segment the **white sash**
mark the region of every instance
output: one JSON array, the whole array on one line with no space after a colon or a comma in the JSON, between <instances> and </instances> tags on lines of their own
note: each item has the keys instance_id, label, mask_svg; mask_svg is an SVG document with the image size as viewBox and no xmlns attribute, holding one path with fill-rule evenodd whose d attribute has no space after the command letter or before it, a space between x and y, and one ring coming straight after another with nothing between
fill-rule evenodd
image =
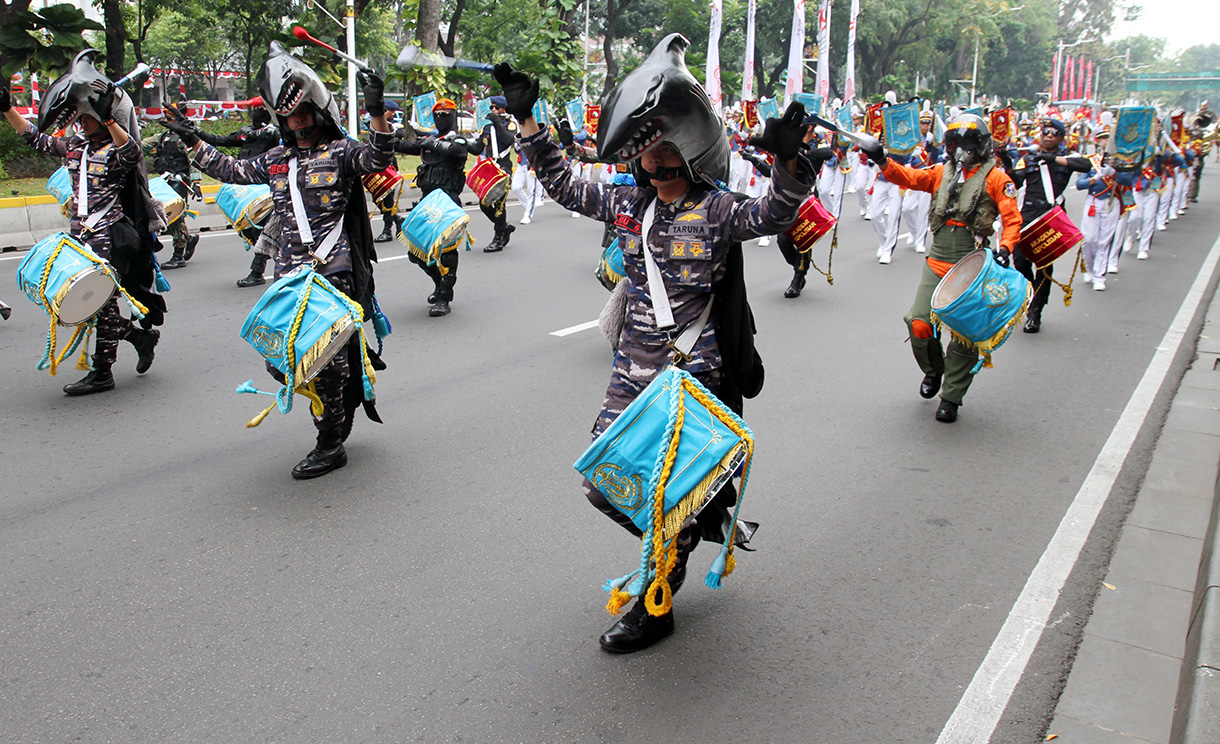
<instances>
[{"instance_id":1,"label":"white sash","mask_svg":"<svg viewBox=\"0 0 1220 744\"><path fill-rule=\"evenodd\" d=\"M88 191L87 187L88 173L88 164L89 146L86 142L82 153L78 173L78 186L76 212L78 217L86 217L88 214Z\"/></svg>"},{"instance_id":2,"label":"white sash","mask_svg":"<svg viewBox=\"0 0 1220 744\"><path fill-rule=\"evenodd\" d=\"M653 305L658 330L668 330L676 327L667 293L661 272L652 255L648 243L648 238L655 216L656 199L653 199L645 211L641 231L641 242L644 255L649 294ZM692 323L688 325L671 345L681 356L688 356L699 338L709 318L714 295L709 299L699 317Z\"/></svg>"},{"instance_id":3,"label":"white sash","mask_svg":"<svg viewBox=\"0 0 1220 744\"><path fill-rule=\"evenodd\" d=\"M343 228L341 220L321 242L315 251L314 246L314 236L297 182L298 162L295 155L289 158L288 184L295 218L302 241L310 254L321 263L326 263L329 253L337 243Z\"/></svg>"}]
</instances>

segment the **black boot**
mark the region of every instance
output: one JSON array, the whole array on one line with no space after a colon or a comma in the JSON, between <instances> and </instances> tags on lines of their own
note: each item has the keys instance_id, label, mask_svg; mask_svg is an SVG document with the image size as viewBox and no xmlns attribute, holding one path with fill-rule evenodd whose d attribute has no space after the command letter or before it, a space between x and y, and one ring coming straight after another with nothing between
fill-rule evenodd
<instances>
[{"instance_id":1,"label":"black boot","mask_svg":"<svg viewBox=\"0 0 1220 744\"><path fill-rule=\"evenodd\" d=\"M796 272L789 286L784 293L784 298L794 298L799 297L806 283L806 276L802 273Z\"/></svg>"},{"instance_id":2,"label":"black boot","mask_svg":"<svg viewBox=\"0 0 1220 744\"><path fill-rule=\"evenodd\" d=\"M184 261L188 261L193 257L199 238L198 234L188 235L186 246L182 257Z\"/></svg>"},{"instance_id":3,"label":"black boot","mask_svg":"<svg viewBox=\"0 0 1220 744\"><path fill-rule=\"evenodd\" d=\"M259 286L265 284L264 273L268 259L268 257L262 254L255 254L251 264L251 270L249 275L237 281L236 285L243 288L248 287Z\"/></svg>"},{"instance_id":4,"label":"black boot","mask_svg":"<svg viewBox=\"0 0 1220 744\"><path fill-rule=\"evenodd\" d=\"M1030 305L1027 312L1027 319L1022 332L1029 333L1039 333L1041 322L1041 315L1042 307L1038 306Z\"/></svg>"},{"instance_id":5,"label":"black boot","mask_svg":"<svg viewBox=\"0 0 1220 744\"><path fill-rule=\"evenodd\" d=\"M511 235L515 230L516 226L506 223L502 233L501 248L506 247L509 242Z\"/></svg>"},{"instance_id":6,"label":"black boot","mask_svg":"<svg viewBox=\"0 0 1220 744\"><path fill-rule=\"evenodd\" d=\"M955 422L958 417L958 411L959 405L946 400L942 399L935 415L935 419L940 422L951 423Z\"/></svg>"},{"instance_id":7,"label":"black boot","mask_svg":"<svg viewBox=\"0 0 1220 744\"><path fill-rule=\"evenodd\" d=\"M643 598L639 598L630 610L604 634L600 636L599 643L604 650L611 653L632 653L646 648L672 634L675 626L672 609L661 617L655 617L648 613Z\"/></svg>"},{"instance_id":8,"label":"black boot","mask_svg":"<svg viewBox=\"0 0 1220 744\"><path fill-rule=\"evenodd\" d=\"M392 220L383 220L384 224L383 230L380 235L374 238L374 243L382 243L391 241L394 236L392 228Z\"/></svg>"},{"instance_id":9,"label":"black boot","mask_svg":"<svg viewBox=\"0 0 1220 744\"><path fill-rule=\"evenodd\" d=\"M497 229L492 240L483 250L487 253L492 253L501 251L504 247L503 232L499 229Z\"/></svg>"},{"instance_id":10,"label":"black boot","mask_svg":"<svg viewBox=\"0 0 1220 744\"><path fill-rule=\"evenodd\" d=\"M83 379L65 386L63 390L68 396L76 396L97 393L112 390L115 386L113 377L111 373L110 365L103 365L94 360L94 368Z\"/></svg>"},{"instance_id":11,"label":"black boot","mask_svg":"<svg viewBox=\"0 0 1220 744\"><path fill-rule=\"evenodd\" d=\"M450 313L450 308L448 300L438 299L429 310L429 317L442 317Z\"/></svg>"},{"instance_id":12,"label":"black boot","mask_svg":"<svg viewBox=\"0 0 1220 744\"><path fill-rule=\"evenodd\" d=\"M170 260L161 265L161 270L168 270L177 269L186 266L186 262L184 259L184 253L176 249Z\"/></svg>"},{"instance_id":13,"label":"black boot","mask_svg":"<svg viewBox=\"0 0 1220 744\"><path fill-rule=\"evenodd\" d=\"M942 382L942 374L927 374L921 383L919 393L925 399L931 399L939 392Z\"/></svg>"},{"instance_id":14,"label":"black boot","mask_svg":"<svg viewBox=\"0 0 1220 744\"><path fill-rule=\"evenodd\" d=\"M341 440L341 433L337 428L328 430L319 430L315 448L299 463L292 469L292 477L299 480L319 477L347 465L347 456Z\"/></svg>"},{"instance_id":15,"label":"black boot","mask_svg":"<svg viewBox=\"0 0 1220 744\"><path fill-rule=\"evenodd\" d=\"M155 349L160 337L160 331L153 329L148 330L134 329L129 339L137 351L138 359L136 370L138 374L143 374L148 371L154 361Z\"/></svg>"}]
</instances>

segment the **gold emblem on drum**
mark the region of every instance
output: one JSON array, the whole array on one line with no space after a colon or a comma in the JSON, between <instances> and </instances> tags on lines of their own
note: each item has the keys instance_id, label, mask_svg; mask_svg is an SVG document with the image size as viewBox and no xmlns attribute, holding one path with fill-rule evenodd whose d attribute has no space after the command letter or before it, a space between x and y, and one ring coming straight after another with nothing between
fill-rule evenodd
<instances>
[{"instance_id":1,"label":"gold emblem on drum","mask_svg":"<svg viewBox=\"0 0 1220 744\"><path fill-rule=\"evenodd\" d=\"M901 120L895 124L895 132L898 136L903 137L907 136L913 131L908 121L904 120Z\"/></svg>"},{"instance_id":2,"label":"gold emblem on drum","mask_svg":"<svg viewBox=\"0 0 1220 744\"><path fill-rule=\"evenodd\" d=\"M285 340L283 333L266 325L260 325L253 328L251 332L251 344L265 357L277 357L283 355Z\"/></svg>"},{"instance_id":3,"label":"gold emblem on drum","mask_svg":"<svg viewBox=\"0 0 1220 744\"><path fill-rule=\"evenodd\" d=\"M608 463L602 463L596 467L591 480L596 488L604 494L611 503L625 512L636 511L642 502L642 479L639 475L629 477L624 475L618 466Z\"/></svg>"},{"instance_id":4,"label":"gold emblem on drum","mask_svg":"<svg viewBox=\"0 0 1220 744\"><path fill-rule=\"evenodd\" d=\"M984 297L989 307L998 307L1007 303L1009 299L1010 295L1009 289L1005 283L999 279L991 279L984 284L982 291Z\"/></svg>"},{"instance_id":5,"label":"gold emblem on drum","mask_svg":"<svg viewBox=\"0 0 1220 744\"><path fill-rule=\"evenodd\" d=\"M426 221L430 224L436 224L440 222L444 215L444 210L439 206L434 204L425 206L423 215Z\"/></svg>"},{"instance_id":6,"label":"gold emblem on drum","mask_svg":"<svg viewBox=\"0 0 1220 744\"><path fill-rule=\"evenodd\" d=\"M1141 128L1138 123L1132 123L1125 127L1122 136L1123 141L1128 144L1136 142L1140 138Z\"/></svg>"}]
</instances>

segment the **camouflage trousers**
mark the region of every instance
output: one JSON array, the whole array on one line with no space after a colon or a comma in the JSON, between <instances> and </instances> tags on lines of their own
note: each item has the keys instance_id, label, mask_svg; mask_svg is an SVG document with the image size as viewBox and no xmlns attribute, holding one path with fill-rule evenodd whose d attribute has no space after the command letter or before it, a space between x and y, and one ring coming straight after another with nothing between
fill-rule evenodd
<instances>
[{"instance_id":1,"label":"camouflage trousers","mask_svg":"<svg viewBox=\"0 0 1220 744\"><path fill-rule=\"evenodd\" d=\"M168 228L168 232L172 238L173 254L175 258L183 257L189 236L189 231L186 223L188 218L184 216Z\"/></svg>"},{"instance_id":2,"label":"camouflage trousers","mask_svg":"<svg viewBox=\"0 0 1220 744\"><path fill-rule=\"evenodd\" d=\"M315 391L322 403L322 414L313 416L315 427L320 431L343 429L347 414L343 404L343 392L351 377L349 362L349 352L350 344L344 344L337 354L322 368L313 380ZM325 277L336 289L350 297L354 289L351 271L339 273ZM271 375L279 382L284 383L284 375L268 363L267 368Z\"/></svg>"},{"instance_id":3,"label":"camouflage trousers","mask_svg":"<svg viewBox=\"0 0 1220 744\"><path fill-rule=\"evenodd\" d=\"M96 336L95 351L93 359L95 366L109 367L114 364L117 358L117 349L119 342L129 338L135 329L134 323L119 309L119 301L117 297L113 297L103 307L96 317Z\"/></svg>"},{"instance_id":4,"label":"camouflage trousers","mask_svg":"<svg viewBox=\"0 0 1220 744\"><path fill-rule=\"evenodd\" d=\"M728 482L690 525L681 530L677 537L677 561L668 578L672 591L676 593L685 580L688 556L703 538L718 543L723 541L732 522L732 510L737 500L737 492L732 482ZM630 379L628 372L630 360L624 355L618 353L603 407L594 424L592 432L594 440L611 425L630 403L646 388L648 383ZM614 507L605 495L588 479L582 479L582 491L593 506L628 531L640 538L644 535L627 516ZM722 379L722 370L715 369L691 374L714 394L718 394Z\"/></svg>"}]
</instances>

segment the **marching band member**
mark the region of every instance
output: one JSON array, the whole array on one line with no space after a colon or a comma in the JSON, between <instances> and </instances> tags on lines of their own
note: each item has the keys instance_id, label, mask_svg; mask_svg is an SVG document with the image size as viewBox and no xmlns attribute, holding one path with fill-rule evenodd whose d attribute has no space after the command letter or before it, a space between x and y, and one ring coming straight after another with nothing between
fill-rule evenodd
<instances>
[{"instance_id":1,"label":"marching band member","mask_svg":"<svg viewBox=\"0 0 1220 744\"><path fill-rule=\"evenodd\" d=\"M975 376L971 372L979 357L978 352L954 339L945 353L930 321L932 295L941 278L954 264L992 235L997 214L1003 225L995 260L1006 267L1020 234L1021 215L1016 203L1016 187L992 154L992 143L987 124L978 116L964 113L950 122L945 140L947 163L918 170L889 159L880 145L867 153L888 180L898 186L935 193L929 220L933 241L912 306L904 318L910 332L912 351L925 376L920 386L920 395L928 400L941 392L941 401L934 418L948 424L957 420L958 409Z\"/></svg>"},{"instance_id":2,"label":"marching band member","mask_svg":"<svg viewBox=\"0 0 1220 744\"><path fill-rule=\"evenodd\" d=\"M908 190L902 197L902 217L906 224L909 232L908 245L913 245L916 253L926 253L928 226L928 217L931 204L931 193L915 190ZM941 159L941 150L932 143L932 130L933 116L932 111L925 111L920 114L921 143L911 155L909 164L913 167L921 169L927 168Z\"/></svg>"},{"instance_id":3,"label":"marching band member","mask_svg":"<svg viewBox=\"0 0 1220 744\"><path fill-rule=\"evenodd\" d=\"M424 195L438 189L443 191L456 205L461 206L460 194L465 185L465 164L471 143L456 132L457 112L455 101L442 98L435 103L432 112L438 135L411 141L397 141L395 151L405 154L421 156L421 163L417 172L416 183ZM459 250L442 252L437 266L429 266L425 260L410 253L409 260L419 266L434 281L434 290L427 300L432 306L429 311L429 317L441 317L449 314L457 276ZM441 274L441 265L447 270Z\"/></svg>"},{"instance_id":4,"label":"marching band member","mask_svg":"<svg viewBox=\"0 0 1220 744\"><path fill-rule=\"evenodd\" d=\"M743 393L752 397L755 390L752 338L735 339L742 344L731 354L726 344L744 309L716 301L707 313L713 290L728 292L726 282L743 282L741 275L730 276L727 264L732 256L741 257L740 241L782 232L792 223L816 176L798 156L805 131L803 107L794 102L781 120L769 120L764 134L753 142L775 154L777 165L767 194L742 201L732 192L718 190L710 181L725 181L729 165L728 148L705 93L685 69L681 56L689 42L676 33L663 39L644 64L665 66L690 83L668 94L682 99L666 103L681 106L688 125L660 133L659 140L639 154L630 143L604 157L630 159L639 186L609 186L573 177L555 144L530 114L538 92L538 82L502 63L495 72L508 100L508 110L520 120L523 145L549 195L563 207L615 226L625 249L627 308L604 406L594 425L594 437L601 433L648 384L672 362L689 371L731 408L740 413ZM604 651L627 654L649 646L674 632L673 610L656 618L647 612L642 598L599 640ZM700 539L724 539L736 493L730 483L677 537L677 563L668 578L675 594L685 578L687 557ZM673 359L667 322L659 322L651 297L646 262L656 265L664 292L677 328L706 323L688 357ZM641 534L589 481L583 482L586 495L594 505L634 534ZM602 110L602 131L612 131L616 112L612 106ZM630 75L619 84L620 89L633 85ZM742 359L746 341L751 348Z\"/></svg>"},{"instance_id":5,"label":"marching band member","mask_svg":"<svg viewBox=\"0 0 1220 744\"><path fill-rule=\"evenodd\" d=\"M1087 192L1080 232L1084 234L1083 251L1084 264L1088 267L1084 277L1086 283L1092 281L1095 290L1104 291L1106 287L1106 276L1109 266L1109 255L1122 210L1116 189L1133 184L1134 174L1127 172L1119 174L1108 162L1103 152L1110 133L1104 128L1095 136L1098 141L1097 152L1090 157L1091 169L1077 178L1076 189Z\"/></svg>"},{"instance_id":6,"label":"marching band member","mask_svg":"<svg viewBox=\"0 0 1220 744\"><path fill-rule=\"evenodd\" d=\"M228 135L217 135L202 130L198 133L201 140L214 147L239 147L239 158L250 159L259 156L281 143L279 129L272 125L270 115L263 106L251 106L251 123ZM253 255L249 275L236 281L236 285L242 288L265 285L264 275L267 263L278 249L279 225L274 216L269 216L253 248Z\"/></svg>"},{"instance_id":7,"label":"marching band member","mask_svg":"<svg viewBox=\"0 0 1220 744\"><path fill-rule=\"evenodd\" d=\"M180 139L172 132L166 131L159 136L151 137L141 141L146 155L152 155L154 168L165 178L166 182L184 201L193 198L198 201L202 200L199 172L192 168L187 154ZM173 252L170 260L161 265L162 270L170 270L184 267L193 255L199 239L198 235L189 233L186 215L179 219L168 230L172 238Z\"/></svg>"},{"instance_id":8,"label":"marching band member","mask_svg":"<svg viewBox=\"0 0 1220 744\"><path fill-rule=\"evenodd\" d=\"M1088 159L1073 155L1064 144L1067 131L1065 125L1057 119L1047 119L1042 123L1041 138L1035 152L1028 151L1014 163L1012 178L1017 187L1025 186L1024 198L1021 208L1022 225L1027 225L1035 221L1052 208L1063 203L1065 191L1073 173L1088 172L1092 166ZM1023 328L1024 333L1036 333L1040 330L1042 312L1049 298L1052 283L1053 265L1035 270L1033 263L1020 250L1013 257L1013 266L1034 285L1034 293L1027 310L1027 320ZM1049 178L1053 202L1048 203L1043 178Z\"/></svg>"},{"instance_id":9,"label":"marching band member","mask_svg":"<svg viewBox=\"0 0 1220 744\"><path fill-rule=\"evenodd\" d=\"M151 224L154 211L148 191L138 129L131 100L92 66L97 50L86 50L76 56L68 73L52 84L39 103L37 128L13 110L9 83L0 84L0 112L26 143L37 151L67 159L76 204L70 220L69 233L117 269L124 288L150 310L138 327L120 312L117 296L111 298L96 315L96 343L90 372L82 379L62 388L67 395L76 396L113 390L115 383L111 369L116 359L119 342L125 340L135 347L138 357L136 372L143 375L153 362L160 332L148 326L162 324L166 307L163 298L150 289L155 279L155 263ZM68 127L75 120L81 131L69 136L52 136L42 132Z\"/></svg>"},{"instance_id":10,"label":"marching band member","mask_svg":"<svg viewBox=\"0 0 1220 744\"><path fill-rule=\"evenodd\" d=\"M276 279L309 263L337 289L371 314L372 280L372 235L363 196L362 175L379 172L393 163L393 139L384 115L383 82L375 73L362 73L365 106L372 118L367 145L344 136L338 105L315 72L274 41L258 79L263 102L274 112L284 143L249 161L222 154L200 139L193 125L170 106L171 119L165 122L193 152L193 163L205 173L227 184L270 184L274 211L280 220L280 243L275 262ZM344 389L350 384L360 385L360 370L354 374L350 365L360 365L360 354L349 354L350 344L343 347L313 379L323 413L315 418L317 445L291 471L295 480L319 477L348 464L343 442L351 431L356 404L345 403Z\"/></svg>"},{"instance_id":11,"label":"marching band member","mask_svg":"<svg viewBox=\"0 0 1220 744\"><path fill-rule=\"evenodd\" d=\"M492 158L504 173L511 179L514 173L513 162L513 151L516 141L517 125L505 113L506 99L501 95L491 96L490 105L489 123L484 126L479 136L468 148L469 153L477 156L482 155ZM504 249L516 227L507 223L506 208L507 193L504 198L492 205L480 204L480 209L494 226L494 236L492 241L484 248L484 252L497 252Z\"/></svg>"},{"instance_id":12,"label":"marching band member","mask_svg":"<svg viewBox=\"0 0 1220 744\"><path fill-rule=\"evenodd\" d=\"M1162 182L1157 219L1157 230L1162 231L1166 230L1168 221L1177 218L1174 208L1177 178L1178 171L1186 166L1186 159L1179 153L1165 152L1161 160L1161 176Z\"/></svg>"},{"instance_id":13,"label":"marching band member","mask_svg":"<svg viewBox=\"0 0 1220 744\"><path fill-rule=\"evenodd\" d=\"M1137 203L1137 209L1135 213L1139 219L1139 237L1137 259L1144 260L1148 259L1159 210L1160 191L1162 184L1158 159L1154 157L1142 169L1135 183L1135 196Z\"/></svg>"},{"instance_id":14,"label":"marching band member","mask_svg":"<svg viewBox=\"0 0 1220 744\"><path fill-rule=\"evenodd\" d=\"M884 175L884 168L879 168L873 184L869 212L879 243L876 255L879 263L885 265L891 263L893 252L896 246L902 206L902 197L899 186L887 180ZM896 95L892 90L885 93L885 105L893 105L897 104ZM910 162L908 157L901 157L904 164Z\"/></svg>"}]
</instances>

